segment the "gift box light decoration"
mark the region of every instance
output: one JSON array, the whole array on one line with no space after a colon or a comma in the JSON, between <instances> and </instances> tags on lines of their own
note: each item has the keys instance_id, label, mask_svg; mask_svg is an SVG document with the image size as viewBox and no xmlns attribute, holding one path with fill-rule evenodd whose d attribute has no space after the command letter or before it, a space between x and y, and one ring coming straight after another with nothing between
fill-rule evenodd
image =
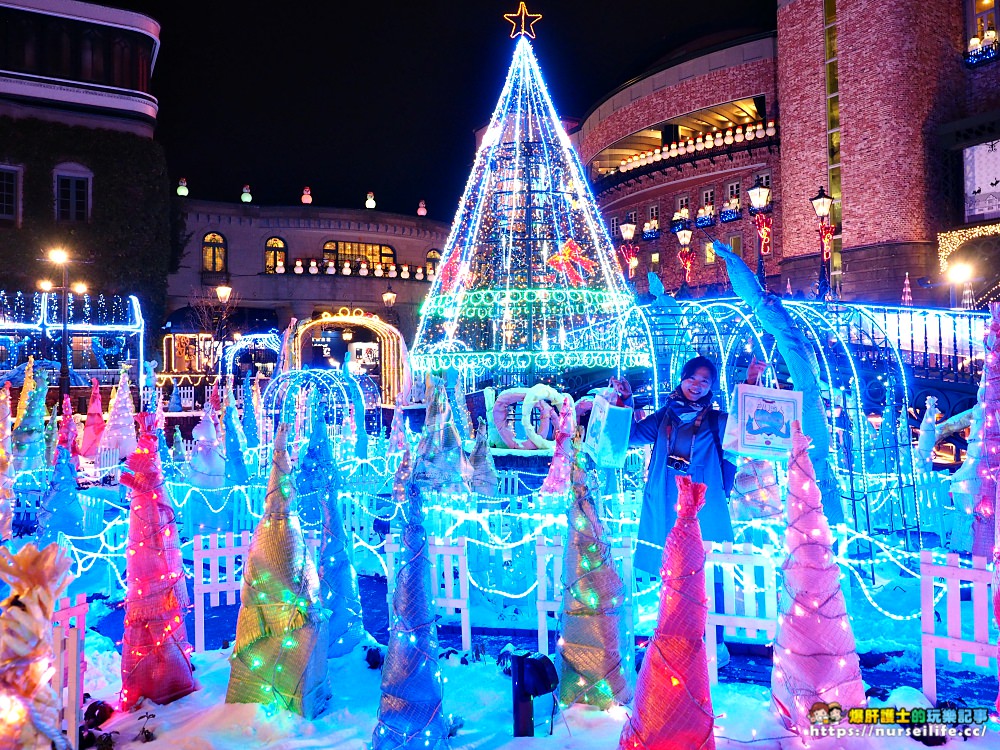
<instances>
[{"instance_id":1,"label":"gift box light decoration","mask_svg":"<svg viewBox=\"0 0 1000 750\"><path fill-rule=\"evenodd\" d=\"M541 360L547 367L572 368L642 358L635 350L618 351L610 334L634 300L617 262L617 253L601 219L580 163L554 109L529 41L522 37L517 43L502 93L486 130L421 315L412 355L416 369L469 368L482 373L501 366L506 371L525 372ZM512 332L494 325L506 308L516 325ZM559 343L559 330L566 330L566 345ZM561 238L555 247L550 237ZM509 305L503 301L512 290Z\"/></svg>"}]
</instances>

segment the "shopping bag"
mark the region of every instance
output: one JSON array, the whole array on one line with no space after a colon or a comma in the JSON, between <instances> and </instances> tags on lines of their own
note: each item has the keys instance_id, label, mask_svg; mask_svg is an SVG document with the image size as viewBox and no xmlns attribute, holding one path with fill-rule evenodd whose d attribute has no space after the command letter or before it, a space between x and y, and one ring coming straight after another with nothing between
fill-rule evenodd
<instances>
[{"instance_id":1,"label":"shopping bag","mask_svg":"<svg viewBox=\"0 0 1000 750\"><path fill-rule=\"evenodd\" d=\"M755 458L787 460L792 446L791 423L802 418L802 392L768 388L742 383L737 387L736 402L736 419L730 418L727 427L727 439L730 426L734 424L737 439L735 447L727 447L724 443L724 448L746 457Z\"/></svg>"},{"instance_id":2,"label":"shopping bag","mask_svg":"<svg viewBox=\"0 0 1000 750\"><path fill-rule=\"evenodd\" d=\"M612 468L619 469L623 467L626 459L633 415L633 409L611 405L604 397L596 397L590 414L585 441L585 448L592 457L599 468Z\"/></svg>"},{"instance_id":3,"label":"shopping bag","mask_svg":"<svg viewBox=\"0 0 1000 750\"><path fill-rule=\"evenodd\" d=\"M775 465L771 461L763 459L751 459L741 464L737 470L733 490L731 494L731 511L733 519L737 521L748 521L758 519L780 519L783 514L783 503Z\"/></svg>"}]
</instances>

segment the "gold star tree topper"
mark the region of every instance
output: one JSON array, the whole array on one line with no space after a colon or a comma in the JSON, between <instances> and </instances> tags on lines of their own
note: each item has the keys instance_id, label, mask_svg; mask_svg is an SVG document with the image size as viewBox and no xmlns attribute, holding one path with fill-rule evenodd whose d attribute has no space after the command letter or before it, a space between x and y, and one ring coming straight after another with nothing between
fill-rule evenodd
<instances>
[{"instance_id":1,"label":"gold star tree topper","mask_svg":"<svg viewBox=\"0 0 1000 750\"><path fill-rule=\"evenodd\" d=\"M523 0L519 5L517 12L513 13L504 14L504 18L513 25L509 37L513 39L521 35L534 39L535 35L533 27L536 22L542 18L542 14L535 14L529 13Z\"/></svg>"}]
</instances>

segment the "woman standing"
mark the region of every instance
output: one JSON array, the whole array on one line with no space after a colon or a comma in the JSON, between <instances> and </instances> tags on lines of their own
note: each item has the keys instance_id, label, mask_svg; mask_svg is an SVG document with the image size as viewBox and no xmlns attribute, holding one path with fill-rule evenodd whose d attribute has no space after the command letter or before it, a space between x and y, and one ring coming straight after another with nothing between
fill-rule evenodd
<instances>
[{"instance_id":1,"label":"woman standing","mask_svg":"<svg viewBox=\"0 0 1000 750\"><path fill-rule=\"evenodd\" d=\"M694 481L706 485L706 504L699 517L703 538L708 541L733 541L733 532L729 513L728 498L736 468L723 455L722 442L728 414L712 409L713 387L717 381L717 368L706 357L697 357L684 364L679 385L670 395L667 404L648 417L631 425L630 446L653 445L643 498L634 563L635 567L658 576L665 540L676 519L677 490L676 476L688 473ZM612 384L627 405L631 405L631 387L626 380L612 379ZM747 382L756 382L767 365L754 359L748 367Z\"/></svg>"}]
</instances>

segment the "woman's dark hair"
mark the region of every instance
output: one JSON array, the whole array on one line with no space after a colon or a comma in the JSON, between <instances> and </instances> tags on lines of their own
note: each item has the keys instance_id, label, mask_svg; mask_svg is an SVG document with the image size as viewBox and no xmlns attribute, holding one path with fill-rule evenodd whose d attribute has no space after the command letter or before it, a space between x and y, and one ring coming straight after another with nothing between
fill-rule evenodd
<instances>
[{"instance_id":1,"label":"woman's dark hair","mask_svg":"<svg viewBox=\"0 0 1000 750\"><path fill-rule=\"evenodd\" d=\"M713 385L718 381L718 374L716 366L707 358L700 356L688 361L682 368L680 381L682 381L694 375L697 370L701 368L707 369L711 374Z\"/></svg>"}]
</instances>

